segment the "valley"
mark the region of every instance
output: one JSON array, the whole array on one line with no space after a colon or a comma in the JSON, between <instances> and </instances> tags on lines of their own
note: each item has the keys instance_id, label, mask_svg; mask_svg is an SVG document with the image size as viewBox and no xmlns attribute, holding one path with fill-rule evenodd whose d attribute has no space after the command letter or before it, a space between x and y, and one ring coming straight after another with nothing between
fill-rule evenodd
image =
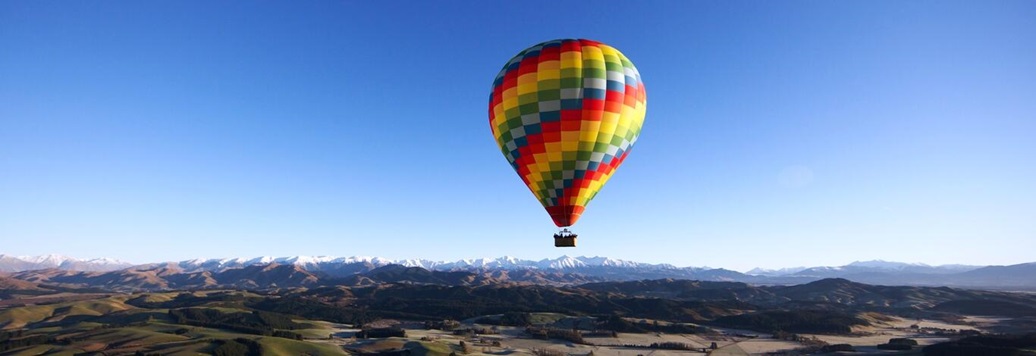
<instances>
[{"instance_id":1,"label":"valley","mask_svg":"<svg viewBox=\"0 0 1036 356\"><path fill-rule=\"evenodd\" d=\"M164 273L163 281L179 281L172 285L150 284L142 288L140 271L97 279L103 283L77 284L55 272L38 272L7 275L0 306L0 355L68 354L123 355L148 354L294 355L309 354L459 355L463 354L612 355L827 353L842 351L928 353L929 348L978 337L1010 338L1019 352L1031 352L1036 344L1028 344L1036 327L1036 294L947 288L869 285L842 279L827 279L791 286L765 286L742 283L669 279L548 285L515 282L469 272L430 271L417 267L389 266L342 278L307 272L295 266L270 264L187 277Z\"/></svg>"}]
</instances>

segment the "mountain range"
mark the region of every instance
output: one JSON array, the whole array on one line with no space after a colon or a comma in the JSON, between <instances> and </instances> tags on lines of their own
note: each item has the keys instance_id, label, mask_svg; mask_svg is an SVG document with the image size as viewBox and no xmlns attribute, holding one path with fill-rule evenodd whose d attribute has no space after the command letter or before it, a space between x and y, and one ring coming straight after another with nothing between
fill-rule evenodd
<instances>
[{"instance_id":1,"label":"mountain range","mask_svg":"<svg viewBox=\"0 0 1036 356\"><path fill-rule=\"evenodd\" d=\"M68 257L54 254L39 256L11 256L0 254L0 272L16 272L30 270L48 269L55 268L53 269L84 271L112 271L134 266L132 264L108 258L101 258L85 260Z\"/></svg>"},{"instance_id":2,"label":"mountain range","mask_svg":"<svg viewBox=\"0 0 1036 356\"><path fill-rule=\"evenodd\" d=\"M678 267L667 264L651 264L600 257L563 257L533 261L511 257L472 259L449 262L413 259L395 260L376 257L313 257L309 256L205 259L135 265L110 259L83 260L55 255L24 257L0 255L0 276L36 283L109 288L120 286L125 289L166 289L229 286L241 288L259 288L313 285L335 283L350 285L389 281L462 285L479 285L500 283L551 284L576 284L609 281L628 281L654 279L672 279L739 282L764 285L780 285L801 284L828 278L842 278L856 282L883 285L941 286L972 288L1036 290L1036 262L1007 266L928 265L881 261L864 261L836 267L803 267L774 270L755 269L745 273L718 268L696 267Z\"/></svg>"}]
</instances>

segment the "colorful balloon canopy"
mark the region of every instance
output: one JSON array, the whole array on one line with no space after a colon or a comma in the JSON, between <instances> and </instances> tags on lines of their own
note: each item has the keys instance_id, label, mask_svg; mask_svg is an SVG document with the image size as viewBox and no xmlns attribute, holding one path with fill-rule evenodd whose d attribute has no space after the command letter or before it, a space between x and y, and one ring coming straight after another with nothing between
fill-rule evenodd
<instances>
[{"instance_id":1,"label":"colorful balloon canopy","mask_svg":"<svg viewBox=\"0 0 1036 356\"><path fill-rule=\"evenodd\" d=\"M574 225L586 207L625 159L638 138L646 111L646 92L639 73L630 60L613 47L595 41L582 39L561 39L541 43L524 50L507 62L494 81L489 106L489 120L492 132L503 154L559 227Z\"/></svg>"}]
</instances>

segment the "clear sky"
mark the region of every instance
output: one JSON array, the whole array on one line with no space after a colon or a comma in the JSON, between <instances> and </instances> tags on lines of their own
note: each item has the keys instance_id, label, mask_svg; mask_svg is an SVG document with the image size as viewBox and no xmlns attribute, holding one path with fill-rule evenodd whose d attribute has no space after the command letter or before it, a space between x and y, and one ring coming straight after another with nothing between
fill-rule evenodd
<instances>
[{"instance_id":1,"label":"clear sky","mask_svg":"<svg viewBox=\"0 0 1036 356\"><path fill-rule=\"evenodd\" d=\"M81 258L111 257L138 263L192 258L315 255L442 259L512 256L528 259L598 255L644 262L737 269L839 264L874 259L927 263L1012 264L1036 260L1036 1L590 1L285 1L281 2L181 1L0 1L0 253L14 255L63 254ZM629 157L576 225L580 247L562 250L552 247L553 223L498 150L488 127L488 97L493 78L508 59L529 45L556 38L589 38L617 47L638 67L648 91L648 108L643 131Z\"/></svg>"}]
</instances>

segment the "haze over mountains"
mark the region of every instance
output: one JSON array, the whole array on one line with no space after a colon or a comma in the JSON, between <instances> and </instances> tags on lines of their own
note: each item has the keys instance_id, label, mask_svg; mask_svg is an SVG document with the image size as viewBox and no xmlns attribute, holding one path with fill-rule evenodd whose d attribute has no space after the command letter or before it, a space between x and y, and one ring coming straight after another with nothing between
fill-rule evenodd
<instances>
[{"instance_id":1,"label":"haze over mountains","mask_svg":"<svg viewBox=\"0 0 1036 356\"><path fill-rule=\"evenodd\" d=\"M164 289L229 285L239 287L260 287L315 284L322 280L327 283L359 284L387 280L446 284L475 285L499 283L570 284L606 281L623 281L666 278L711 281L727 281L757 284L800 284L827 278L841 278L862 283L885 285L942 286L1003 289L1036 289L1036 263L1001 266L929 265L879 261L855 262L845 266L831 267L805 267L770 270L757 269L744 273L718 268L696 267L678 267L667 264L651 264L600 257L562 257L537 261L523 260L511 257L472 259L449 262L413 259L396 260L374 257L311 257L307 256L209 259L135 265L110 259L83 260L55 255L28 257L0 256L0 271L20 280L44 283L68 283L84 286L110 287L120 281L139 281L126 285L131 289Z\"/></svg>"}]
</instances>

